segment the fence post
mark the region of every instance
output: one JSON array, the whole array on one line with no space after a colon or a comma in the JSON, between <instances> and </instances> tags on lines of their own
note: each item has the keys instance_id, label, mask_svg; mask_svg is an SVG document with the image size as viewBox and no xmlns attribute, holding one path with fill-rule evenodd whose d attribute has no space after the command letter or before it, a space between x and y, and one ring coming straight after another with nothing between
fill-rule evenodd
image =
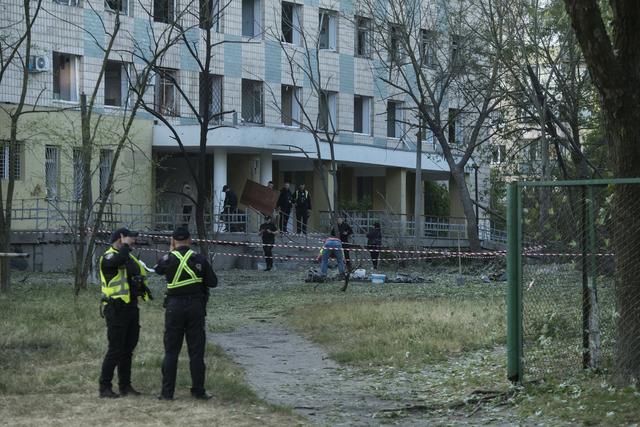
<instances>
[{"instance_id":1,"label":"fence post","mask_svg":"<svg viewBox=\"0 0 640 427\"><path fill-rule=\"evenodd\" d=\"M522 382L522 309L521 278L522 244L521 237L522 233L521 212L522 207L520 190L516 182L509 184L507 191L507 278L508 282L507 299L507 369L508 379L517 383Z\"/></svg>"}]
</instances>

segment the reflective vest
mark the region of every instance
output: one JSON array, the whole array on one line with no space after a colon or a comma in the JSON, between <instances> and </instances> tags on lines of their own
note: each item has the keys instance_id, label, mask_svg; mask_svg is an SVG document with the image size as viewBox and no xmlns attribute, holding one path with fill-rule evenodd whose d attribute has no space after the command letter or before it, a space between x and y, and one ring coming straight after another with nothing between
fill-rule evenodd
<instances>
[{"instance_id":1,"label":"reflective vest","mask_svg":"<svg viewBox=\"0 0 640 427\"><path fill-rule=\"evenodd\" d=\"M131 303L131 298L130 289L128 281L128 277L125 264L118 269L117 273L108 283L103 273L102 264L104 256L111 253L115 254L119 251L111 246L100 259L99 262L100 277L101 281L102 299L104 304L109 300L121 299L124 303ZM146 271L135 256L129 253L130 258L135 262L139 269L139 274L145 278L145 283L147 274ZM149 298L146 294L142 296L145 301Z\"/></svg>"},{"instance_id":2,"label":"reflective vest","mask_svg":"<svg viewBox=\"0 0 640 427\"><path fill-rule=\"evenodd\" d=\"M180 263L171 282L167 286L168 289L173 289L193 284L200 284L204 281L202 278L197 276L195 272L189 267L187 263L189 259L194 253L190 248L183 256L179 251L172 251L171 253L179 259ZM179 279L184 271L188 274L189 278L182 280Z\"/></svg>"}]
</instances>

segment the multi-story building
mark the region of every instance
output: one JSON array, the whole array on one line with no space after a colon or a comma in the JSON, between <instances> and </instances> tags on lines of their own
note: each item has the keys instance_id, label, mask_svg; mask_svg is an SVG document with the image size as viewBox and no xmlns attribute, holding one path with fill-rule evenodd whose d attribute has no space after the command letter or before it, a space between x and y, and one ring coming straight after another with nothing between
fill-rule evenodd
<instances>
[{"instance_id":1,"label":"multi-story building","mask_svg":"<svg viewBox=\"0 0 640 427\"><path fill-rule=\"evenodd\" d=\"M212 110L222 113L217 124L224 125L207 133L207 176L211 177L207 195L214 213L220 212L222 186L228 184L240 194L247 178L265 184L272 180L277 188L287 181L295 185L305 182L313 201L312 225L320 228L321 212L331 209L321 194L320 175L312 168L317 148L312 134L296 123L304 112L293 99L304 98L306 112L335 124L335 158L338 164L337 182L326 176L330 188L338 184L340 203L359 203L371 210L385 210L411 217L414 207L415 131L409 127L408 99L397 97L376 76L371 46L373 29L366 17L359 17L351 1L319 1L233 0L223 4L214 0L206 7L220 12L212 22L214 28ZM25 117L22 123L20 160L11 171L5 155L0 151L1 176L14 173L17 179L15 205L25 209L14 217L17 229L35 226L23 213L34 204L61 212L62 201L75 200L79 186L79 102L81 93L91 95L103 61L103 50L118 9L122 25L97 92L94 123L102 116L96 153L94 195L98 195L111 165L114 141L122 130L122 121L130 104L130 78L143 64L133 51L152 45L177 16L192 26L184 40L168 50L161 60L162 71L149 80L145 99L177 130L187 150L193 157L199 144L199 127L188 105L198 105L200 71L185 42L203 51L197 15L179 13L186 5L184 0L43 0L44 10L35 23L27 103L43 111ZM196 188L171 130L143 109L138 113L126 147L121 153L112 201L117 219L140 228L168 228L164 225L182 221L184 197L179 194L186 188ZM312 99L309 78L292 78L287 51L302 50L306 34L318 36L316 63L323 77L326 100ZM422 158L423 180L449 183L449 170L433 141L427 138ZM15 65L7 72L0 85L0 101L7 109L19 99L21 68ZM23 4L17 0L9 0L0 9L4 21L18 22ZM450 185L451 217L462 217L461 204L454 187ZM7 139L7 116L0 112L0 134ZM324 161L329 160L329 143L319 142ZM473 175L469 181L473 195Z\"/></svg>"}]
</instances>

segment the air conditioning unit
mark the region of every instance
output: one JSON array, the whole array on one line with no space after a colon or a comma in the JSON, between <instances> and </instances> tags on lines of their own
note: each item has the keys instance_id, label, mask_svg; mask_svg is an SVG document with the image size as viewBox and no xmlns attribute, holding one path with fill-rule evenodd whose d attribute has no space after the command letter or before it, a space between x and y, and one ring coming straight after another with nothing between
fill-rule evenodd
<instances>
[{"instance_id":1,"label":"air conditioning unit","mask_svg":"<svg viewBox=\"0 0 640 427\"><path fill-rule=\"evenodd\" d=\"M49 71L51 67L50 66L50 62L47 56L36 55L31 57L29 63L28 68L30 72L42 72Z\"/></svg>"}]
</instances>

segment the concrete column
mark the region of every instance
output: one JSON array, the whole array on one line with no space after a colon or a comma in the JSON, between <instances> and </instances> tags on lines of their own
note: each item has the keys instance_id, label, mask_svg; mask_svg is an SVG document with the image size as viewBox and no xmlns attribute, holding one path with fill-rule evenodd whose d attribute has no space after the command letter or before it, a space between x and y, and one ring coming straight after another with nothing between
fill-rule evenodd
<instances>
[{"instance_id":1,"label":"concrete column","mask_svg":"<svg viewBox=\"0 0 640 427\"><path fill-rule=\"evenodd\" d=\"M271 152L264 151L260 155L260 183L266 186L269 181L273 181L273 171L272 156Z\"/></svg>"},{"instance_id":2,"label":"concrete column","mask_svg":"<svg viewBox=\"0 0 640 427\"><path fill-rule=\"evenodd\" d=\"M387 202L393 211L395 213L399 215L400 228L404 235L406 229L407 199L407 186L406 179L407 173L406 169L400 168L387 168L387 177L386 192Z\"/></svg>"},{"instance_id":3,"label":"concrete column","mask_svg":"<svg viewBox=\"0 0 640 427\"><path fill-rule=\"evenodd\" d=\"M222 191L223 186L227 184L228 177L227 174L227 152L225 149L217 148L214 151L213 180L213 212L218 213L221 211L224 198Z\"/></svg>"}]
</instances>

